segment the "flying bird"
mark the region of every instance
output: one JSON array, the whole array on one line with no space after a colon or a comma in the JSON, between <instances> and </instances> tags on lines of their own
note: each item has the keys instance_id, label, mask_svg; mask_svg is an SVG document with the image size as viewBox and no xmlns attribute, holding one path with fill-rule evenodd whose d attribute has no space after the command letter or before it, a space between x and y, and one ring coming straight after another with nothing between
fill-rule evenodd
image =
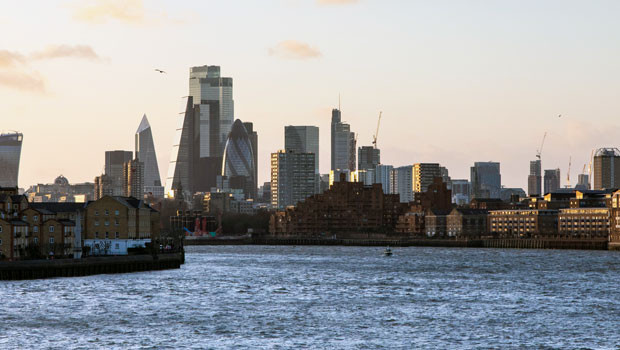
<instances>
[{"instance_id":1,"label":"flying bird","mask_svg":"<svg viewBox=\"0 0 620 350\"><path fill-rule=\"evenodd\" d=\"M156 69L154 70L160 73L166 73L167 74L165 71L158 69Z\"/></svg>"},{"instance_id":2,"label":"flying bird","mask_svg":"<svg viewBox=\"0 0 620 350\"><path fill-rule=\"evenodd\" d=\"M561 118L562 117L561 113L559 116L558 114L558 118Z\"/></svg>"}]
</instances>

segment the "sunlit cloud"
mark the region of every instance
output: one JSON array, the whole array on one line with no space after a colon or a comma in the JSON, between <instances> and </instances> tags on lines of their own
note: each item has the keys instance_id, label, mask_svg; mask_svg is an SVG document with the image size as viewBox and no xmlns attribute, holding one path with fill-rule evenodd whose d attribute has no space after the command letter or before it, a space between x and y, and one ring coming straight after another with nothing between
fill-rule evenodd
<instances>
[{"instance_id":1,"label":"sunlit cloud","mask_svg":"<svg viewBox=\"0 0 620 350\"><path fill-rule=\"evenodd\" d=\"M319 5L342 5L353 4L358 3L358 0L316 0Z\"/></svg>"},{"instance_id":2,"label":"sunlit cloud","mask_svg":"<svg viewBox=\"0 0 620 350\"><path fill-rule=\"evenodd\" d=\"M92 60L97 60L101 58L96 53L90 46L84 45L77 45L73 46L69 45L54 45L46 47L43 51L34 52L30 57L37 60L63 58L71 57Z\"/></svg>"},{"instance_id":3,"label":"sunlit cloud","mask_svg":"<svg viewBox=\"0 0 620 350\"><path fill-rule=\"evenodd\" d=\"M116 20L128 23L140 23L144 21L145 17L145 10L143 0L91 0L89 1L81 1L74 5L74 18L82 21L96 23L104 23L110 20Z\"/></svg>"},{"instance_id":4,"label":"sunlit cloud","mask_svg":"<svg viewBox=\"0 0 620 350\"><path fill-rule=\"evenodd\" d=\"M321 53L317 48L312 47L305 43L293 40L287 40L279 43L275 46L269 49L268 51L270 55L275 56L282 58L289 59L304 59L317 58L323 55Z\"/></svg>"},{"instance_id":5,"label":"sunlit cloud","mask_svg":"<svg viewBox=\"0 0 620 350\"><path fill-rule=\"evenodd\" d=\"M0 68L11 67L15 66L17 64L22 63L25 61L25 57L19 53L14 52L6 50L0 50Z\"/></svg>"},{"instance_id":6,"label":"sunlit cloud","mask_svg":"<svg viewBox=\"0 0 620 350\"><path fill-rule=\"evenodd\" d=\"M45 93L45 82L43 78L37 73L30 73L18 71L0 71L0 85L8 88L37 93Z\"/></svg>"}]
</instances>

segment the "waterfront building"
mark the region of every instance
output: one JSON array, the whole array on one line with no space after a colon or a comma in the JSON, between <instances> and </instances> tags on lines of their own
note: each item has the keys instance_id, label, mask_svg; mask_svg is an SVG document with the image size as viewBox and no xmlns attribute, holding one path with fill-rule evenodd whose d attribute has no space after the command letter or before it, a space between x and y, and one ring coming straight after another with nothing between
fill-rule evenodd
<instances>
[{"instance_id":1,"label":"waterfront building","mask_svg":"<svg viewBox=\"0 0 620 350\"><path fill-rule=\"evenodd\" d=\"M444 237L448 235L447 226L447 216L450 212L449 211L433 210L428 210L424 216L426 235L428 237Z\"/></svg>"},{"instance_id":2,"label":"waterfront building","mask_svg":"<svg viewBox=\"0 0 620 350\"><path fill-rule=\"evenodd\" d=\"M426 215L432 215L434 213L440 216L444 216L452 210L451 195L451 190L447 189L447 184L439 177L435 177L433 183L429 185L426 192L417 192L414 201L410 202L407 210L403 215L399 216L396 226L397 232L415 236L428 234L426 227ZM435 232L445 233L445 227L446 223L445 218L435 218L433 225L430 229L430 233Z\"/></svg>"},{"instance_id":3,"label":"waterfront building","mask_svg":"<svg viewBox=\"0 0 620 350\"><path fill-rule=\"evenodd\" d=\"M140 124L135 134L135 159L143 164L143 193L150 193L157 198L163 198L163 194L164 190L162 186L159 170L151 127L148 121L146 114L144 114Z\"/></svg>"},{"instance_id":4,"label":"waterfront building","mask_svg":"<svg viewBox=\"0 0 620 350\"><path fill-rule=\"evenodd\" d=\"M352 172L356 170L356 141L355 134L352 132L349 124L342 122L341 113L339 109L332 109L331 132L331 170L348 170Z\"/></svg>"},{"instance_id":5,"label":"waterfront building","mask_svg":"<svg viewBox=\"0 0 620 350\"><path fill-rule=\"evenodd\" d=\"M255 166L253 150L251 141L243 124L238 118L233 125L232 130L229 134L224 153L222 169L222 175L228 178L230 189L241 189L247 198L255 198L256 194Z\"/></svg>"},{"instance_id":6,"label":"waterfront building","mask_svg":"<svg viewBox=\"0 0 620 350\"><path fill-rule=\"evenodd\" d=\"M281 150L271 154L271 202L274 208L282 209L288 206L297 205L298 203L315 194L316 190L315 163L315 153L299 153L292 151Z\"/></svg>"},{"instance_id":7,"label":"waterfront building","mask_svg":"<svg viewBox=\"0 0 620 350\"><path fill-rule=\"evenodd\" d=\"M469 204L470 200L470 184L469 180L463 179L455 179L451 180L452 202L459 206L463 206Z\"/></svg>"},{"instance_id":8,"label":"waterfront building","mask_svg":"<svg viewBox=\"0 0 620 350\"><path fill-rule=\"evenodd\" d=\"M544 171L544 194L551 193L549 192L554 192L561 188L560 184L561 182L561 176L560 169L548 169Z\"/></svg>"},{"instance_id":9,"label":"waterfront building","mask_svg":"<svg viewBox=\"0 0 620 350\"><path fill-rule=\"evenodd\" d=\"M435 178L438 177L444 179L441 168L438 163L416 163L413 167L413 191L417 193L422 192L426 192L429 185L433 183ZM447 170L445 170L446 176L446 180L448 180ZM444 181L447 186L449 181Z\"/></svg>"},{"instance_id":10,"label":"waterfront building","mask_svg":"<svg viewBox=\"0 0 620 350\"><path fill-rule=\"evenodd\" d=\"M400 166L402 167L395 168L393 174L394 193L399 194L400 202L403 203L408 203L414 200L414 195L413 186L414 178L414 173L413 166Z\"/></svg>"},{"instance_id":11,"label":"waterfront building","mask_svg":"<svg viewBox=\"0 0 620 350\"><path fill-rule=\"evenodd\" d=\"M405 206L400 204L397 196L383 193L380 185L365 186L358 182L347 182L344 173L340 181L335 182L325 193L315 195L298 204L297 207L278 212L272 215L270 222L270 232L275 235L281 235L314 237L331 236L335 234L357 234L369 232L378 233L390 233L394 231L398 216L404 212Z\"/></svg>"},{"instance_id":12,"label":"waterfront building","mask_svg":"<svg viewBox=\"0 0 620 350\"><path fill-rule=\"evenodd\" d=\"M558 210L542 209L519 209L515 210L493 210L489 211L489 233L495 237L534 237L540 235L553 235L557 234L558 222Z\"/></svg>"},{"instance_id":13,"label":"waterfront building","mask_svg":"<svg viewBox=\"0 0 620 350\"><path fill-rule=\"evenodd\" d=\"M0 187L18 187L18 181L21 152L23 137L22 133L15 132L15 133L0 134Z\"/></svg>"},{"instance_id":14,"label":"waterfront building","mask_svg":"<svg viewBox=\"0 0 620 350\"><path fill-rule=\"evenodd\" d=\"M620 151L616 148L600 148L595 153L594 158L593 189L596 190L620 188Z\"/></svg>"},{"instance_id":15,"label":"waterfront building","mask_svg":"<svg viewBox=\"0 0 620 350\"><path fill-rule=\"evenodd\" d=\"M375 169L375 183L381 184L384 193L389 194L393 193L393 173L394 169L392 165L386 165L378 164Z\"/></svg>"},{"instance_id":16,"label":"waterfront building","mask_svg":"<svg viewBox=\"0 0 620 350\"><path fill-rule=\"evenodd\" d=\"M488 211L483 209L455 208L447 215L446 221L448 236L453 237L463 237L482 236L486 235L488 230L487 223Z\"/></svg>"},{"instance_id":17,"label":"waterfront building","mask_svg":"<svg viewBox=\"0 0 620 350\"><path fill-rule=\"evenodd\" d=\"M541 160L539 159L534 161L530 161L530 172L528 178L528 196L539 196L543 194L541 184L542 179Z\"/></svg>"},{"instance_id":18,"label":"waterfront building","mask_svg":"<svg viewBox=\"0 0 620 350\"><path fill-rule=\"evenodd\" d=\"M85 209L84 232L83 230L84 245L91 255L126 255L131 248L143 248L153 240L158 239L160 234L159 212L150 207L142 200L131 197L113 196L106 196L98 200L87 204Z\"/></svg>"},{"instance_id":19,"label":"waterfront building","mask_svg":"<svg viewBox=\"0 0 620 350\"><path fill-rule=\"evenodd\" d=\"M559 210L558 219L558 234L565 236L587 238L608 238L610 231L610 208L567 208Z\"/></svg>"},{"instance_id":20,"label":"waterfront building","mask_svg":"<svg viewBox=\"0 0 620 350\"><path fill-rule=\"evenodd\" d=\"M471 185L471 192L472 198L500 198L501 181L500 164L499 162L475 162L473 167L470 168L471 179L470 177Z\"/></svg>"},{"instance_id":21,"label":"waterfront building","mask_svg":"<svg viewBox=\"0 0 620 350\"><path fill-rule=\"evenodd\" d=\"M608 249L613 250L620 250L620 190L612 192L612 197L610 203L611 212L610 215L610 230L608 242Z\"/></svg>"},{"instance_id":22,"label":"waterfront building","mask_svg":"<svg viewBox=\"0 0 620 350\"><path fill-rule=\"evenodd\" d=\"M190 93L187 99L185 111L181 116L173 146L166 185L166 193L170 196L178 196L180 192L184 192L183 198L190 198L194 192L208 192L216 183L216 177L222 173L222 162L224 147L233 124L234 109L233 92L233 82L232 78L221 77L219 66L190 67L189 89Z\"/></svg>"}]
</instances>

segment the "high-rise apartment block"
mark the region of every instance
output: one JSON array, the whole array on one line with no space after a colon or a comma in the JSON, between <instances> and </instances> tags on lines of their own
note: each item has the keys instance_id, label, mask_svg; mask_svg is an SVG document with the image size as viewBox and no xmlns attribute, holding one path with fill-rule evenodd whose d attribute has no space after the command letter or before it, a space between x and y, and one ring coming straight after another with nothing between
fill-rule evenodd
<instances>
[{"instance_id":1,"label":"high-rise apartment block","mask_svg":"<svg viewBox=\"0 0 620 350\"><path fill-rule=\"evenodd\" d=\"M404 166L393 169L393 182L394 194L399 194L401 203L406 203L410 202L414 200L414 190L413 192L414 184L414 166Z\"/></svg>"},{"instance_id":2,"label":"high-rise apartment block","mask_svg":"<svg viewBox=\"0 0 620 350\"><path fill-rule=\"evenodd\" d=\"M363 146L358 148L358 170L374 170L380 163L380 150L372 146Z\"/></svg>"},{"instance_id":3,"label":"high-rise apartment block","mask_svg":"<svg viewBox=\"0 0 620 350\"><path fill-rule=\"evenodd\" d=\"M342 122L341 115L341 111L338 109L332 109L331 132L331 170L344 170L346 169L352 172L356 170L356 143L355 134L351 130L350 125Z\"/></svg>"},{"instance_id":4,"label":"high-rise apartment block","mask_svg":"<svg viewBox=\"0 0 620 350\"><path fill-rule=\"evenodd\" d=\"M19 168L22 144L23 134L19 133L8 133L6 134L0 134L0 187L18 187L18 182Z\"/></svg>"},{"instance_id":5,"label":"high-rise apartment block","mask_svg":"<svg viewBox=\"0 0 620 350\"><path fill-rule=\"evenodd\" d=\"M128 197L133 197L137 199L142 199L144 194L144 186L145 170L144 163L137 160L131 160L125 163L123 169L123 196Z\"/></svg>"},{"instance_id":6,"label":"high-rise apartment block","mask_svg":"<svg viewBox=\"0 0 620 350\"><path fill-rule=\"evenodd\" d=\"M271 153L271 200L273 208L284 208L298 203L315 194L316 189L315 170L315 153L299 153L292 151L281 150L276 153Z\"/></svg>"},{"instance_id":7,"label":"high-rise apartment block","mask_svg":"<svg viewBox=\"0 0 620 350\"><path fill-rule=\"evenodd\" d=\"M530 172L528 178L528 196L538 196L543 195L541 185L542 179L541 160L539 159L534 161L530 161Z\"/></svg>"},{"instance_id":8,"label":"high-rise apartment block","mask_svg":"<svg viewBox=\"0 0 620 350\"><path fill-rule=\"evenodd\" d=\"M557 191L559 188L560 190L561 176L560 169L546 169L544 172L544 194Z\"/></svg>"},{"instance_id":9,"label":"high-rise apartment block","mask_svg":"<svg viewBox=\"0 0 620 350\"><path fill-rule=\"evenodd\" d=\"M460 206L469 204L470 200L470 184L469 180L463 179L451 179L452 202L455 204Z\"/></svg>"},{"instance_id":10,"label":"high-rise apartment block","mask_svg":"<svg viewBox=\"0 0 620 350\"><path fill-rule=\"evenodd\" d=\"M500 164L499 162L475 162L473 167L470 168L471 182L471 190L472 198L500 198L501 181Z\"/></svg>"},{"instance_id":11,"label":"high-rise apartment block","mask_svg":"<svg viewBox=\"0 0 620 350\"><path fill-rule=\"evenodd\" d=\"M441 168L438 163L416 163L413 167L413 192L426 192L429 185L433 183L435 178L438 177L443 179Z\"/></svg>"},{"instance_id":12,"label":"high-rise apartment block","mask_svg":"<svg viewBox=\"0 0 620 350\"><path fill-rule=\"evenodd\" d=\"M620 188L620 151L616 148L599 148L594 155L594 160L593 189L596 190Z\"/></svg>"},{"instance_id":13,"label":"high-rise apartment block","mask_svg":"<svg viewBox=\"0 0 620 350\"><path fill-rule=\"evenodd\" d=\"M375 171L375 183L381 184L384 193L387 194L396 193L393 189L393 176L394 169L392 165L380 165L382 164L376 166Z\"/></svg>"}]
</instances>

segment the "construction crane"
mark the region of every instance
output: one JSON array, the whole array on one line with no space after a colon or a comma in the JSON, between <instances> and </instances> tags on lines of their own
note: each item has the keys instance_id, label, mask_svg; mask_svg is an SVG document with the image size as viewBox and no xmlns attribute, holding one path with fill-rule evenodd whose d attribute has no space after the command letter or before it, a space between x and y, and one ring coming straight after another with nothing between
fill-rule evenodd
<instances>
[{"instance_id":1,"label":"construction crane","mask_svg":"<svg viewBox=\"0 0 620 350\"><path fill-rule=\"evenodd\" d=\"M565 187L567 188L571 188L570 175L572 159L572 156L569 156L569 162L567 174L567 182Z\"/></svg>"},{"instance_id":2,"label":"construction crane","mask_svg":"<svg viewBox=\"0 0 620 350\"><path fill-rule=\"evenodd\" d=\"M547 132L545 132L540 146L538 150L537 148L537 152L536 156L540 161L544 143L546 138Z\"/></svg>"},{"instance_id":3,"label":"construction crane","mask_svg":"<svg viewBox=\"0 0 620 350\"><path fill-rule=\"evenodd\" d=\"M379 131L382 114L382 113L380 110L377 126L376 131L373 137L373 139L372 143L375 149L377 148L377 143L378 133Z\"/></svg>"}]
</instances>

